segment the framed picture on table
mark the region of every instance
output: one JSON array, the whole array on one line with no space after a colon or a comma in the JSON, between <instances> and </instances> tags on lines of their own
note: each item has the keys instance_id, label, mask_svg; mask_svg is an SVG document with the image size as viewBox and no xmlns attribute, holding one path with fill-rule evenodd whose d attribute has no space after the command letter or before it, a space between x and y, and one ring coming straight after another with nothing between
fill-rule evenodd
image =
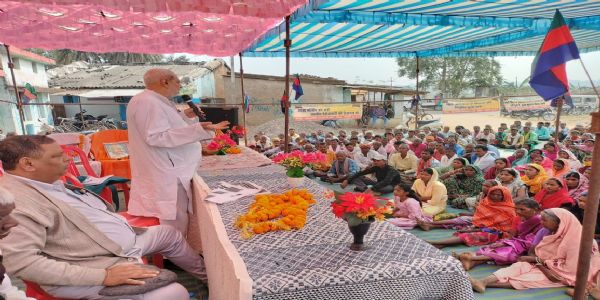
<instances>
[{"instance_id":1,"label":"framed picture on table","mask_svg":"<svg viewBox=\"0 0 600 300\"><path fill-rule=\"evenodd\" d=\"M116 142L114 143L104 143L104 147L107 154L110 159L124 159L129 157L127 142Z\"/></svg>"}]
</instances>

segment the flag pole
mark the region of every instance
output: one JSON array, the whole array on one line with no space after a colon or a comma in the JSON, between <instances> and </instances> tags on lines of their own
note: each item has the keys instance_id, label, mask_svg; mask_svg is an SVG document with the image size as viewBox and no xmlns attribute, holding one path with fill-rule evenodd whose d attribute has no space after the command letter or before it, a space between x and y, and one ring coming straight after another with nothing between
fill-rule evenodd
<instances>
[{"instance_id":1,"label":"flag pole","mask_svg":"<svg viewBox=\"0 0 600 300\"><path fill-rule=\"evenodd\" d=\"M587 77L588 78L593 89L596 95L596 96L600 98L600 94L594 84L593 80L592 80L590 75L581 58L579 58L579 60Z\"/></svg>"},{"instance_id":2,"label":"flag pole","mask_svg":"<svg viewBox=\"0 0 600 300\"><path fill-rule=\"evenodd\" d=\"M417 54L416 59L416 97L415 116L415 130L418 130L418 124L419 118L418 114L420 102L419 87L419 58Z\"/></svg>"},{"instance_id":3,"label":"flag pole","mask_svg":"<svg viewBox=\"0 0 600 300\"><path fill-rule=\"evenodd\" d=\"M560 120L563 105L564 101L564 95L555 101L557 101L557 113L555 123L555 134L554 139L556 144L558 145L559 141Z\"/></svg>"},{"instance_id":4,"label":"flag pole","mask_svg":"<svg viewBox=\"0 0 600 300\"><path fill-rule=\"evenodd\" d=\"M574 299L579 300L587 299L586 290L590 266L595 229L598 215L600 188L600 184L591 184L589 190L583 222L577 269ZM593 151L592 156L591 177L590 182L595 183L600 182L600 148L596 145ZM596 142L600 140L600 107L598 111L592 113L591 127L590 132L594 133ZM578 58L597 96L600 98L600 96L581 58Z\"/></svg>"},{"instance_id":5,"label":"flag pole","mask_svg":"<svg viewBox=\"0 0 600 300\"><path fill-rule=\"evenodd\" d=\"M9 67L12 79L13 86L16 98L18 111L21 125L22 133L24 136L26 133L24 124L25 120L23 109L23 103L17 87L14 71L14 64L10 53L9 46L10 45L4 44L4 46L6 50L8 61L8 67Z\"/></svg>"},{"instance_id":6,"label":"flag pole","mask_svg":"<svg viewBox=\"0 0 600 300\"><path fill-rule=\"evenodd\" d=\"M284 129L285 130L284 134L285 138L284 137L285 149L284 147L286 153L290 151L289 144L289 110L290 106L289 95L289 90L290 68L290 49L291 45L290 34L290 16L286 16L285 20L286 28L286 37L284 41L284 46L286 50L286 65L285 86L284 95L285 93L284 110L284 120L285 124Z\"/></svg>"},{"instance_id":7,"label":"flag pole","mask_svg":"<svg viewBox=\"0 0 600 300\"><path fill-rule=\"evenodd\" d=\"M241 83L242 103L242 120L244 131L244 142L245 146L248 146L247 138L246 121L246 103L245 99L246 97L244 87L244 75L242 59L242 54L240 51L239 55L240 65L240 79ZM233 76L235 76L235 72L233 70Z\"/></svg>"}]
</instances>

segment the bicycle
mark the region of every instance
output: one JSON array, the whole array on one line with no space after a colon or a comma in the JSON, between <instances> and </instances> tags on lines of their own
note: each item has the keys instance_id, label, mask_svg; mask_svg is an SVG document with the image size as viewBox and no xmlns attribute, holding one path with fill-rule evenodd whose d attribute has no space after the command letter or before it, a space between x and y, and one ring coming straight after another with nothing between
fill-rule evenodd
<instances>
[{"instance_id":1,"label":"bicycle","mask_svg":"<svg viewBox=\"0 0 600 300\"><path fill-rule=\"evenodd\" d=\"M405 123L406 127L407 127L411 128L415 126L415 120L416 122L414 111L404 107L404 116L407 120ZM419 113L419 117L418 119L421 124L427 123L434 120L434 118L432 114L428 113L420 108L421 109L417 112Z\"/></svg>"},{"instance_id":2,"label":"bicycle","mask_svg":"<svg viewBox=\"0 0 600 300\"><path fill-rule=\"evenodd\" d=\"M418 120L421 121L429 121L434 119L434 116L426 111L425 107L424 109L419 103L418 108ZM414 109L411 109L411 113L414 115L415 114Z\"/></svg>"},{"instance_id":3,"label":"bicycle","mask_svg":"<svg viewBox=\"0 0 600 300\"><path fill-rule=\"evenodd\" d=\"M82 122L78 122L71 118L66 118L58 117L57 120L59 120L59 124L55 126L55 131L58 132L62 133L71 132L75 132L79 131L78 124L76 123L80 123Z\"/></svg>"},{"instance_id":4,"label":"bicycle","mask_svg":"<svg viewBox=\"0 0 600 300\"><path fill-rule=\"evenodd\" d=\"M537 117L538 119L542 118L545 121L552 121L556 119L556 114L553 110L549 108L532 110L521 111L522 113L521 118L525 120L526 120L532 117Z\"/></svg>"}]
</instances>

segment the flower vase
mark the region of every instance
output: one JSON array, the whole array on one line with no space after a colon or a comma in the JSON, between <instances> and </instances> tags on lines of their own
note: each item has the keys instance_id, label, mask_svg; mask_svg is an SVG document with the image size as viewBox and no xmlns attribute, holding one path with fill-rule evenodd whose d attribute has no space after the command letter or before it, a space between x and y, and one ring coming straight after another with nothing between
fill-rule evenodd
<instances>
[{"instance_id":1,"label":"flower vase","mask_svg":"<svg viewBox=\"0 0 600 300\"><path fill-rule=\"evenodd\" d=\"M353 242L350 246L350 249L354 251L361 251L365 250L366 246L364 244L364 237L368 231L372 222L363 222L359 224L354 226L352 226L348 225L349 229L353 236Z\"/></svg>"},{"instance_id":2,"label":"flower vase","mask_svg":"<svg viewBox=\"0 0 600 300\"><path fill-rule=\"evenodd\" d=\"M231 134L232 141L233 139L238 146L240 143L239 139L241 138L239 136L235 134Z\"/></svg>"},{"instance_id":3,"label":"flower vase","mask_svg":"<svg viewBox=\"0 0 600 300\"><path fill-rule=\"evenodd\" d=\"M304 184L304 177L287 177L288 183L292 188L298 188L303 186Z\"/></svg>"}]
</instances>

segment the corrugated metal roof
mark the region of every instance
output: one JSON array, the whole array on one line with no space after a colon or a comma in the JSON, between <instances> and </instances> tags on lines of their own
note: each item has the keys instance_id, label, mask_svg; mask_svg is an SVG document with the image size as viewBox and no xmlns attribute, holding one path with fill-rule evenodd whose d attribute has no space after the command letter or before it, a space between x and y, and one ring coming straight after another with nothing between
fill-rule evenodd
<instances>
[{"instance_id":1,"label":"corrugated metal roof","mask_svg":"<svg viewBox=\"0 0 600 300\"><path fill-rule=\"evenodd\" d=\"M118 96L134 96L144 90L142 89L95 89L91 90L87 89L76 89L72 90L61 90L60 92L51 94L54 96L58 96L71 95L88 98L112 98Z\"/></svg>"},{"instance_id":2,"label":"corrugated metal roof","mask_svg":"<svg viewBox=\"0 0 600 300\"><path fill-rule=\"evenodd\" d=\"M49 84L54 87L58 87L68 89L111 89L144 88L143 77L144 73L153 68L163 68L171 70L181 78L185 83L185 78L199 78L211 72L220 66L227 66L223 60L217 59L203 64L175 65L160 64L150 65L131 65L125 66L115 65L91 67L88 69L78 71L62 77L53 78Z\"/></svg>"},{"instance_id":3,"label":"corrugated metal roof","mask_svg":"<svg viewBox=\"0 0 600 300\"><path fill-rule=\"evenodd\" d=\"M411 95L416 94L416 90L410 88L398 87L394 86L372 85L354 84L350 84L343 87L346 88L357 90L371 91L376 92L380 92L392 94L404 94ZM426 91L422 91L422 90L418 93L423 94L429 93Z\"/></svg>"},{"instance_id":4,"label":"corrugated metal roof","mask_svg":"<svg viewBox=\"0 0 600 300\"><path fill-rule=\"evenodd\" d=\"M336 85L344 85L347 83L343 80L330 77L324 78L326 77L321 77L312 75L304 74L298 74L301 83L325 84ZM266 75L260 74L256 74L244 73L244 79L253 79L272 80L281 81L285 80L285 76ZM240 73L236 72L235 75L238 78L240 78ZM224 77L231 77L230 73L224 75ZM294 75L292 75L290 80L294 80Z\"/></svg>"}]
</instances>

